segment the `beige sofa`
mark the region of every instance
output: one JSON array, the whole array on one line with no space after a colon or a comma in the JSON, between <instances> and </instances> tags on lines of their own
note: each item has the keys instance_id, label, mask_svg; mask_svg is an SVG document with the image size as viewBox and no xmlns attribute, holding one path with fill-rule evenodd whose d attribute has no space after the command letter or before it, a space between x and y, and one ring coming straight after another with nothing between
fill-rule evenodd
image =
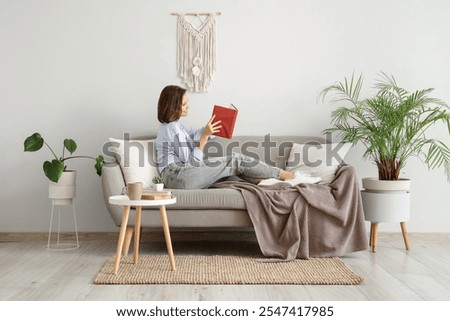
<instances>
[{"instance_id":1,"label":"beige sofa","mask_svg":"<svg viewBox=\"0 0 450 321\"><path fill-rule=\"evenodd\" d=\"M247 228L252 227L252 223L248 215L246 207L240 191L232 189L215 189L189 190L173 190L173 195L177 197L177 204L167 206L167 211L170 228ZM206 156L215 157L235 152L260 159L270 164L285 169L293 143L301 144L310 143L326 143L323 137L298 136L267 136L237 136L230 140L219 138L212 139L206 147ZM110 205L108 201L109 196L121 194L125 183L123 172L116 161L104 167L102 177L102 185L105 204L112 219L118 227L121 223L122 209L118 206ZM161 227L159 208L145 208L142 214L142 227ZM134 225L134 210L130 214L129 225Z\"/></svg>"}]
</instances>

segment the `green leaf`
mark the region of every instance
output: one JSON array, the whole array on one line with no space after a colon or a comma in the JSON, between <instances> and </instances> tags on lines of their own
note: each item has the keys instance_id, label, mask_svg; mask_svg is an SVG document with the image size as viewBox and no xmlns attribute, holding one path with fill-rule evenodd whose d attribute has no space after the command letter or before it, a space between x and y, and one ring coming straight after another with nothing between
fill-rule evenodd
<instances>
[{"instance_id":1,"label":"green leaf","mask_svg":"<svg viewBox=\"0 0 450 321\"><path fill-rule=\"evenodd\" d=\"M69 154L73 154L77 148L77 145L74 140L70 139L65 139L64 142L64 147L71 153Z\"/></svg>"},{"instance_id":2,"label":"green leaf","mask_svg":"<svg viewBox=\"0 0 450 321\"><path fill-rule=\"evenodd\" d=\"M102 170L104 162L104 157L101 155L100 155L95 159L96 161L95 166L94 166L96 170L98 176L101 176L102 172Z\"/></svg>"},{"instance_id":3,"label":"green leaf","mask_svg":"<svg viewBox=\"0 0 450 321\"><path fill-rule=\"evenodd\" d=\"M43 169L46 176L50 180L56 183L57 183L64 169L64 163L57 159L53 159L51 163L50 161L45 161L43 165Z\"/></svg>"},{"instance_id":4,"label":"green leaf","mask_svg":"<svg viewBox=\"0 0 450 321\"><path fill-rule=\"evenodd\" d=\"M41 149L44 143L44 140L39 133L34 133L34 134L26 138L24 142L24 151L31 152L37 151Z\"/></svg>"}]
</instances>

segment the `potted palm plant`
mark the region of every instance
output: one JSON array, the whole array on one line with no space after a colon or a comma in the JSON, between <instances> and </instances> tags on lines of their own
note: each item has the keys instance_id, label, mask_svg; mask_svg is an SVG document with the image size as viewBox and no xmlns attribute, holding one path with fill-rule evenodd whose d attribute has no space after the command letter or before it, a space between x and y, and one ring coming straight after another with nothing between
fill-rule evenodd
<instances>
[{"instance_id":1,"label":"potted palm plant","mask_svg":"<svg viewBox=\"0 0 450 321\"><path fill-rule=\"evenodd\" d=\"M334 84L323 89L320 94L323 99L330 94L334 94L333 103L344 103L332 112L332 119L333 127L324 130L325 133L337 132L345 142L362 143L366 148L364 157L376 164L378 171L378 179L384 181L396 181L400 179L400 172L410 157L418 157L431 169L443 166L447 177L450 182L450 149L443 141L427 137L428 130L438 122L444 122L450 135L450 110L446 103L438 99L429 97L433 89L418 90L411 93L398 86L393 76L382 73L382 79L375 84L377 91L373 98L359 99L360 92L363 84L362 74L357 79L353 76L349 79Z\"/></svg>"},{"instance_id":2,"label":"potted palm plant","mask_svg":"<svg viewBox=\"0 0 450 321\"><path fill-rule=\"evenodd\" d=\"M99 176L101 175L102 169L104 162L104 158L100 155L96 158L88 156L75 156L71 155L77 150L77 143L72 139L64 139L63 146L62 156L58 157L52 148L47 143L39 133L34 133L25 139L24 144L24 152L34 152L40 150L44 144L48 147L53 156L52 160L48 160L43 163L43 170L45 175L49 180L49 197L61 205L71 201L75 197L76 181L76 171L67 169L66 161L79 158L85 158L95 160L94 168ZM66 157L65 153L66 149L70 155Z\"/></svg>"},{"instance_id":3,"label":"potted palm plant","mask_svg":"<svg viewBox=\"0 0 450 321\"><path fill-rule=\"evenodd\" d=\"M364 157L372 162L378 167L378 178L363 178L363 189L362 196L366 220L371 221L371 244L376 243L376 231L378 222L400 222L405 240L406 249L409 248L404 222L409 221L409 179L400 177L400 172L410 157L417 157L423 161L429 169L443 167L448 181L450 181L450 148L441 140L427 137L430 128L440 122L444 124L450 135L450 116L448 104L439 99L428 97L433 89L426 89L410 92L398 86L393 76L381 73L381 79L375 83L376 94L372 97L363 99L359 98L363 83L363 76L347 78L323 89L319 94L323 101L329 95L333 96L332 104L340 104L332 113L332 127L325 129L324 133L338 133L344 142L349 142L354 144L361 143L365 146ZM372 228L376 228L374 237Z\"/></svg>"}]
</instances>

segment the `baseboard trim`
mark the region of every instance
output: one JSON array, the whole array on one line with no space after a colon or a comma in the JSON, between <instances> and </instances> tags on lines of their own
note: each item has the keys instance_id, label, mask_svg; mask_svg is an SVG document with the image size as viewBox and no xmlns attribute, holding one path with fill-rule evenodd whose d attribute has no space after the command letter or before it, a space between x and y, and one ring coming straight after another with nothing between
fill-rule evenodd
<instances>
[{"instance_id":1,"label":"baseboard trim","mask_svg":"<svg viewBox=\"0 0 450 321\"><path fill-rule=\"evenodd\" d=\"M214 241L237 240L256 241L256 236L253 230L235 231L220 231L176 230L171 232L171 238L175 241ZM40 232L0 232L0 243L5 242L21 242L46 241L48 237L48 233ZM79 241L109 240L116 241L118 237L119 232L79 232ZM411 239L433 241L450 241L450 233L407 233ZM144 230L141 235L141 241L164 241L164 235L162 231L156 230ZM401 233L389 232L380 232L378 238L383 240L396 239L400 236L401 238ZM61 240L73 239L75 233L69 233L65 232L60 234Z\"/></svg>"},{"instance_id":2,"label":"baseboard trim","mask_svg":"<svg viewBox=\"0 0 450 321\"><path fill-rule=\"evenodd\" d=\"M256 236L254 230L240 231L208 231L176 230L171 232L171 239L174 241L210 241L219 240L223 241L228 240L256 241ZM33 232L25 233L21 232L13 233L4 233L0 233L0 243L5 242L22 242L43 241L47 241L48 237L48 233L40 232ZM116 241L120 232L78 232L79 241L111 240ZM143 230L141 234L141 241L165 241L164 233L159 230ZM60 234L60 240L72 240L75 234L65 232Z\"/></svg>"}]
</instances>

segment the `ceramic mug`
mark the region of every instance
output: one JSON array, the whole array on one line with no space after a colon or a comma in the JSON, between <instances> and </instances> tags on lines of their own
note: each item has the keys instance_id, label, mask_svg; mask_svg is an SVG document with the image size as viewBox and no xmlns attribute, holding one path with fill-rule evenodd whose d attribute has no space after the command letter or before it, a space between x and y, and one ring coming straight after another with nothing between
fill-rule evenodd
<instances>
[{"instance_id":1,"label":"ceramic mug","mask_svg":"<svg viewBox=\"0 0 450 321\"><path fill-rule=\"evenodd\" d=\"M126 196L127 194L130 199L131 200L141 200L143 188L143 183L141 182L131 182L133 183L128 183L127 186L124 187L123 192Z\"/></svg>"}]
</instances>

